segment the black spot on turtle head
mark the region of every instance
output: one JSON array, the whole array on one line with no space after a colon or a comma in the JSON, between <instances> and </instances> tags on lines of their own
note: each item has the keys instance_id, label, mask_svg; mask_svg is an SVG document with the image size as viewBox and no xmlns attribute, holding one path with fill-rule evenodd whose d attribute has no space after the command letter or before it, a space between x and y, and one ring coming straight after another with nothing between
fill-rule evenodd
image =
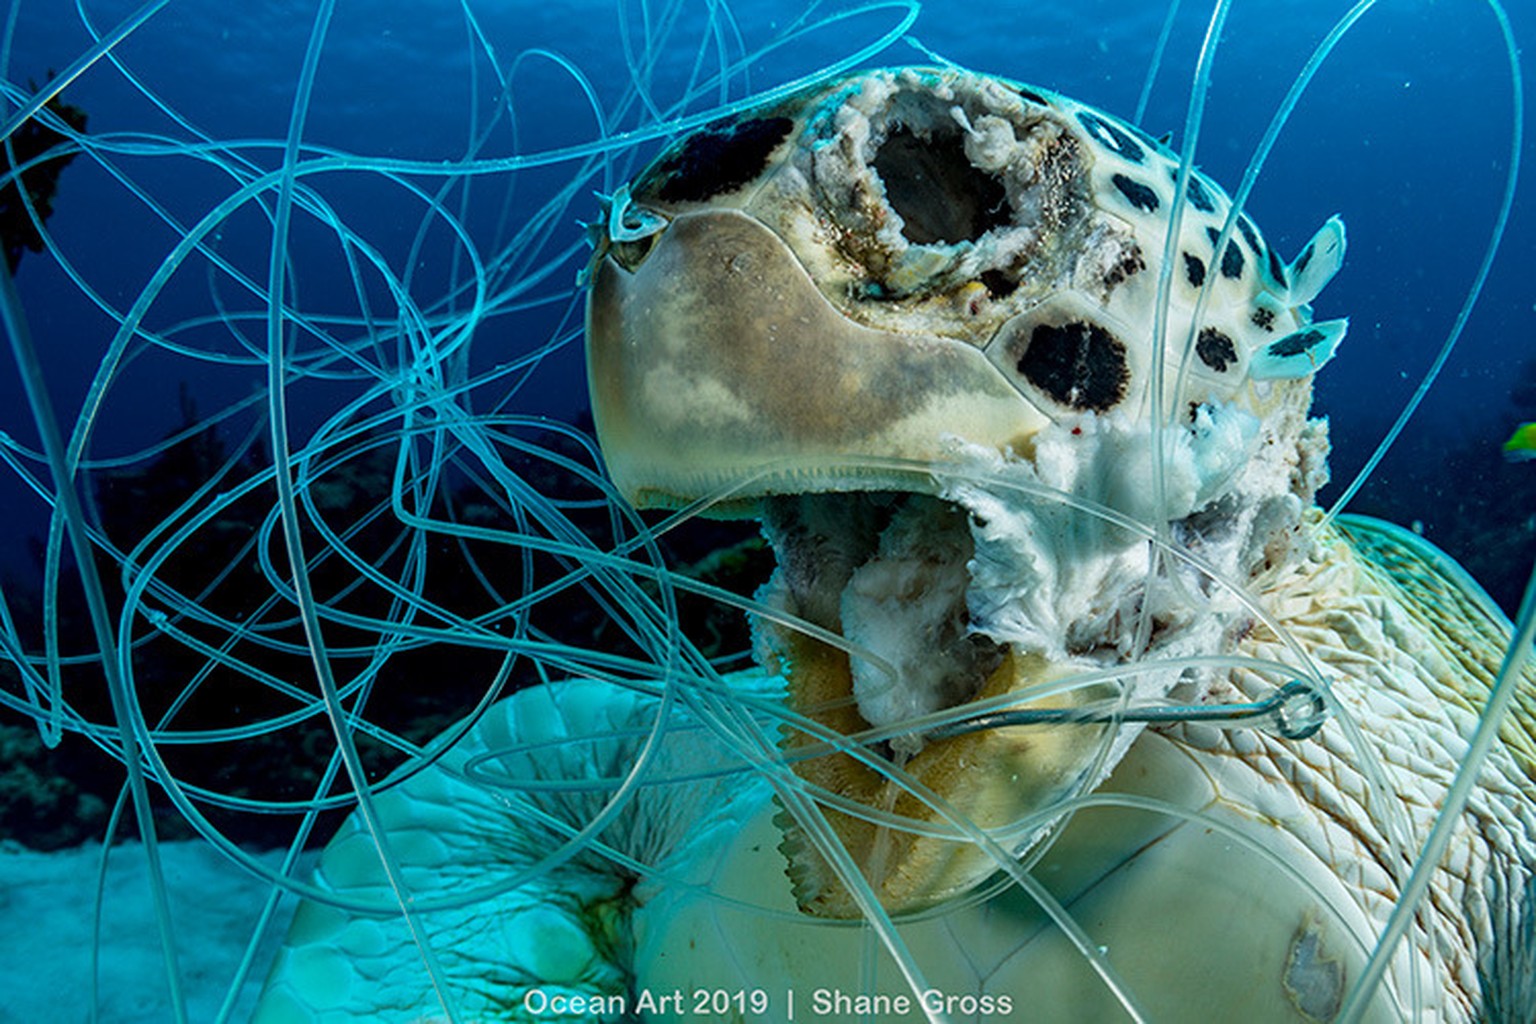
<instances>
[{"instance_id":1,"label":"black spot on turtle head","mask_svg":"<svg viewBox=\"0 0 1536 1024\"><path fill-rule=\"evenodd\" d=\"M1230 337L1215 328L1207 327L1201 330L1196 345L1196 353L1205 365L1218 372L1223 372L1238 359L1236 349Z\"/></svg>"},{"instance_id":2,"label":"black spot on turtle head","mask_svg":"<svg viewBox=\"0 0 1536 1024\"><path fill-rule=\"evenodd\" d=\"M1083 110L1077 113L1078 120L1093 139L1130 162L1141 164L1145 159L1145 150L1127 132L1092 112Z\"/></svg>"},{"instance_id":3,"label":"black spot on turtle head","mask_svg":"<svg viewBox=\"0 0 1536 1024\"><path fill-rule=\"evenodd\" d=\"M1188 179L1186 189L1186 195L1191 205L1197 210L1207 213L1213 213L1215 209L1214 203L1209 192L1196 173L1191 173ZM1170 180L1177 184L1179 169L1177 164L1169 169Z\"/></svg>"},{"instance_id":4,"label":"black spot on turtle head","mask_svg":"<svg viewBox=\"0 0 1536 1024\"><path fill-rule=\"evenodd\" d=\"M1257 257L1262 257L1265 252L1265 248L1258 236L1257 231L1247 216L1243 214L1238 217L1238 227L1249 247Z\"/></svg>"},{"instance_id":5,"label":"black spot on turtle head","mask_svg":"<svg viewBox=\"0 0 1536 1024\"><path fill-rule=\"evenodd\" d=\"M1275 282L1284 287L1288 287L1285 269L1275 250L1271 247L1266 249L1269 269Z\"/></svg>"},{"instance_id":6,"label":"black spot on turtle head","mask_svg":"<svg viewBox=\"0 0 1536 1024\"><path fill-rule=\"evenodd\" d=\"M636 187L637 194L651 182L658 182L655 195L664 202L703 202L715 196L734 191L758 177L766 167L769 157L792 130L794 122L786 116L740 120L727 119L710 124L682 140L655 166L645 175L647 182Z\"/></svg>"},{"instance_id":7,"label":"black spot on turtle head","mask_svg":"<svg viewBox=\"0 0 1536 1024\"><path fill-rule=\"evenodd\" d=\"M1160 202L1155 191L1147 185L1117 172L1112 178L1112 182L1132 206L1147 212L1154 212L1159 208Z\"/></svg>"},{"instance_id":8,"label":"black spot on turtle head","mask_svg":"<svg viewBox=\"0 0 1536 1024\"><path fill-rule=\"evenodd\" d=\"M1294 264L1294 273L1299 276L1304 273L1314 254L1315 247L1309 244L1307 248L1298 256Z\"/></svg>"},{"instance_id":9,"label":"black spot on turtle head","mask_svg":"<svg viewBox=\"0 0 1536 1024\"><path fill-rule=\"evenodd\" d=\"M1022 98L1032 103L1042 106L1050 106L1049 102L1042 96L1028 89L1015 85L1008 85L1012 90Z\"/></svg>"},{"instance_id":10,"label":"black spot on turtle head","mask_svg":"<svg viewBox=\"0 0 1536 1024\"><path fill-rule=\"evenodd\" d=\"M1229 241L1222 258L1221 267L1222 276L1231 279L1240 279L1243 273L1245 261L1241 251L1233 242Z\"/></svg>"},{"instance_id":11,"label":"black spot on turtle head","mask_svg":"<svg viewBox=\"0 0 1536 1024\"><path fill-rule=\"evenodd\" d=\"M1325 336L1323 332L1313 329L1304 329L1292 333L1270 344L1267 351L1272 355L1278 357L1287 357L1302 354L1324 340Z\"/></svg>"},{"instance_id":12,"label":"black spot on turtle head","mask_svg":"<svg viewBox=\"0 0 1536 1024\"><path fill-rule=\"evenodd\" d=\"M1236 279L1241 278L1245 264L1245 259L1241 250L1230 238L1221 257L1220 268L1222 276L1229 279ZM1213 246L1219 240L1220 232L1212 226L1207 226L1207 234Z\"/></svg>"},{"instance_id":13,"label":"black spot on turtle head","mask_svg":"<svg viewBox=\"0 0 1536 1024\"><path fill-rule=\"evenodd\" d=\"M1105 328L1085 321L1074 321L1058 326L1041 324L1034 327L1028 346L1017 362L1017 371L1041 391L1062 405L1075 410L1107 411L1121 402L1128 392L1130 373L1126 357L1126 346Z\"/></svg>"},{"instance_id":14,"label":"black spot on turtle head","mask_svg":"<svg viewBox=\"0 0 1536 1024\"><path fill-rule=\"evenodd\" d=\"M1192 287L1198 288L1203 285L1206 275L1206 268L1204 262L1197 257L1187 252L1182 253L1185 266L1187 279Z\"/></svg>"},{"instance_id":15,"label":"black spot on turtle head","mask_svg":"<svg viewBox=\"0 0 1536 1024\"><path fill-rule=\"evenodd\" d=\"M1254 309L1250 318L1255 325L1266 331L1272 331L1275 320L1275 312L1269 308L1260 306Z\"/></svg>"},{"instance_id":16,"label":"black spot on turtle head","mask_svg":"<svg viewBox=\"0 0 1536 1024\"><path fill-rule=\"evenodd\" d=\"M1146 268L1146 262L1139 247L1133 242L1121 250L1119 258L1105 273L1103 277L1104 285L1108 288L1116 287Z\"/></svg>"}]
</instances>

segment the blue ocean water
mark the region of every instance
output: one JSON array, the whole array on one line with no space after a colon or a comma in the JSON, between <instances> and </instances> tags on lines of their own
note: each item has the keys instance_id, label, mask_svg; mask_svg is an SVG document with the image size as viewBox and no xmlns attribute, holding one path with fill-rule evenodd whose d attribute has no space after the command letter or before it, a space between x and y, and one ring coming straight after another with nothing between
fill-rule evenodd
<instances>
[{"instance_id":1,"label":"blue ocean water","mask_svg":"<svg viewBox=\"0 0 1536 1024\"><path fill-rule=\"evenodd\" d=\"M1318 383L1319 405L1334 422L1335 480L1351 479L1407 400L1455 321L1493 225L1509 157L1511 90L1499 27L1484 4L1379 4L1348 34L1302 100L1249 203L1253 216L1282 253L1293 253L1331 212L1343 214L1351 233L1348 265L1319 303L1318 317L1351 316L1350 340ZM702 63L715 62L704 5L686 6L673 24L646 26L643 6L605 3L400 4L340 3L328 30L305 125L304 142L358 156L423 161L461 160L476 125L492 124L497 92L491 66L511 67L517 142L505 117L491 129L484 154L531 153L589 141L599 136L591 103L555 54L586 76L598 104L615 103L647 38L671 30L645 74L664 100ZM116 51L136 80L103 61L70 85L64 96L90 113L92 131L262 141L256 160L276 161L317 5L176 0L155 15ZM1503 473L1494 450L1518 417L1535 415L1528 376L1536 309L1527 275L1536 251L1530 202L1519 201L1500 257L1459 346L1415 422L1414 458L1391 460L1355 507L1420 518L1431 532L1468 480ZM1130 119L1136 111L1166 11L1160 3L1091 2L1010 5L924 4L907 31L872 63L925 60L908 38L944 59L1056 89ZM1291 0L1233 5L1216 53L1199 154L1203 169L1233 190L1276 105L1313 48L1349 4ZM173 234L104 171L79 162L65 174L51 231L106 302L127 302L166 256ZM30 256L18 276L52 387L65 412L77 409L111 326L53 261ZM202 410L243 395L241 375L186 364L118 389L94 444L99 455L121 454L177 425L179 376L189 375ZM20 87L65 67L90 46L86 22L104 31L136 7L132 3L81 2L78 12L19 0L7 78ZM847 56L899 24L909 8L877 5L745 63L728 96L777 85ZM1185 3L1178 10L1142 122L1153 135L1182 132L1195 59L1211 13L1207 4ZM371 174L335 175L326 184L348 225L385 254L407 249L420 217ZM229 191L229 178L201 161L123 158L122 172L193 220ZM735 58L766 44L797 16L789 4L750 2L731 5L721 37ZM488 202L470 208L471 228L492 237L494 218L532 211L573 173L567 162L521 174L510 207ZM527 409L572 418L585 404L576 346L569 346L545 385L521 397ZM151 321L162 324L207 314L206 288L179 281L154 304ZM297 267L305 298L348 287L333 265ZM596 214L596 202L577 198L549 249L563 251L580 238L576 217ZM7 510L36 533L37 505L6 487ZM259 267L266 256L260 231L228 249ZM560 316L552 309L515 322L520 334L552 329ZM1465 442L1489 455L1486 465L1440 458ZM0 377L0 407L19 411L15 376ZM27 571L25 544L9 543L0 564ZM25 416L9 415L3 429L19 440L34 436ZM428 296L436 271L426 253L415 291ZM486 196L505 185L489 173L475 185ZM181 127L149 101L146 90L187 122ZM494 338L480 338L475 358L493 358ZM554 277L567 281L581 259L572 254ZM1450 475L1427 472L1426 461L1448 465ZM719 94L691 102L690 111L704 110ZM812 6L818 16L852 9ZM1516 33L1530 15L1515 7Z\"/></svg>"},{"instance_id":2,"label":"blue ocean water","mask_svg":"<svg viewBox=\"0 0 1536 1024\"><path fill-rule=\"evenodd\" d=\"M587 256L579 219L598 215L593 191L610 191L660 147L668 133L651 126L796 80L890 38L864 65L946 60L1063 92L1131 120L1147 84L1167 8L1134 0L999 4L683 4L674 15L638 3L340 0L326 29L301 136L306 158L333 158L306 180L323 203L296 221L289 247L289 299L315 327L289 343L319 366L324 340L360 333L360 306L385 323L398 296L360 265L378 258L436 325L472 308L472 259L484 260L495 293L457 372L474 379L550 341L559 343L528 377L506 376L506 399L517 412L580 423L586 408L575 279ZM1297 107L1247 207L1279 251L1290 256L1335 212L1349 224L1348 263L1317 303L1318 318L1351 317L1350 337L1317 381L1318 407L1332 421L1334 496L1367 462L1455 327L1493 231L1510 166L1513 102L1504 38L1484 2L1378 3L1342 41ZM50 221L53 253L26 253L15 278L65 431L87 408L89 385L122 319L174 254L179 238L253 177L280 165L318 0L173 0L61 93L111 145L65 169ZM1520 420L1536 419L1536 213L1529 199L1536 162L1528 158L1501 250L1450 359L1406 433L1350 507L1412 523L1467 563L1509 606L1536 550L1536 466L1504 463L1498 446ZM264 384L262 303L277 185L270 181L207 237L228 270L191 257L145 308L143 325L184 350L134 346L97 419L89 454L102 465L139 457L187 419L246 403ZM1234 190L1270 118L1312 50L1351 5L1310 0L1236 1L1219 38L1196 158L1207 174ZM9 110L88 51L98 35L141 8L128 0L13 0L5 71ZM25 478L41 468L23 455L0 475L0 565L8 595L40 594L46 508ZM1175 14L1140 124L1182 143L1193 75L1212 5L1185 0ZM291 412L301 440L355 395L343 362L294 387ZM0 367L0 432L27 450L38 444L13 365ZM222 427L231 444L258 420L245 408ZM1517 44L1532 37L1532 11L1510 10ZM608 138L609 167L582 164L588 154ZM690 90L731 64L727 85ZM472 184L446 190L468 160ZM346 225L352 248L343 250L330 217ZM428 214L434 200L459 222Z\"/></svg>"}]
</instances>

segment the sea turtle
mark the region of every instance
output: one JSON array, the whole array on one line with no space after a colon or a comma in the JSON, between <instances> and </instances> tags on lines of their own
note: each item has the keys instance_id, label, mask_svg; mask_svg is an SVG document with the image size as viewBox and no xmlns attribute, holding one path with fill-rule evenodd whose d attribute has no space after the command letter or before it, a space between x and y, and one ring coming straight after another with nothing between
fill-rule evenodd
<instances>
[{"instance_id":1,"label":"sea turtle","mask_svg":"<svg viewBox=\"0 0 1536 1024\"><path fill-rule=\"evenodd\" d=\"M1385 953L1382 985L1357 985L1456 772L1509 642L1510 624L1456 564L1412 533L1366 518L1327 519L1313 499L1326 478L1327 424L1308 417L1312 376L1344 337L1345 320L1314 321L1310 304L1342 264L1346 234L1335 217L1286 263L1220 187L1131 124L1048 91L948 67L878 70L829 81L705 127L677 142L605 204L590 272L587 349L596 428L613 481L634 504L760 517L778 558L777 575L752 604L760 668L720 679L685 654L650 677L554 682L504 700L436 761L377 799L390 864L356 816L328 846L316 877L338 902L302 904L268 983L256 1020L1046 1020L1415 1020L1532 1019L1536 713L1528 674L1404 942Z\"/></svg>"}]
</instances>

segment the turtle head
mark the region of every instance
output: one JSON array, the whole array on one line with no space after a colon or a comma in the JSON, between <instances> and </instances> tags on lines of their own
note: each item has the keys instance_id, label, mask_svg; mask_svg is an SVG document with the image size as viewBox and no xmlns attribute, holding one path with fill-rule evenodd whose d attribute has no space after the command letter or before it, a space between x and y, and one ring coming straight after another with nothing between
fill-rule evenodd
<instances>
[{"instance_id":1,"label":"turtle head","mask_svg":"<svg viewBox=\"0 0 1536 1024\"><path fill-rule=\"evenodd\" d=\"M1302 512L1325 477L1326 432L1307 417L1311 373L1334 350L1343 323L1312 325L1309 302L1342 258L1343 228L1334 221L1312 242L1301 290L1244 214L1232 220L1224 192L1132 126L1055 94L958 70L892 69L827 82L708 126L678 141L607 203L589 278L588 365L596 428L614 484L637 506L672 507L713 498L713 514L762 516L780 565L761 598L780 614L757 625L762 660L786 677L793 718L784 745L822 751L796 760L800 777L871 812L826 811L853 864L888 909L915 909L967 890L996 867L961 820L1017 851L1041 834L1018 822L1104 777L1135 730L1054 724L945 735L932 721L1008 701L1078 709L1200 685L1194 672L1135 666L1227 649L1247 623L1230 590L1285 561ZM801 908L831 917L857 913L844 877L786 814L784 847ZM1161 255L1171 227L1179 243L1160 292ZM1179 180L1188 200L1171 226Z\"/></svg>"}]
</instances>

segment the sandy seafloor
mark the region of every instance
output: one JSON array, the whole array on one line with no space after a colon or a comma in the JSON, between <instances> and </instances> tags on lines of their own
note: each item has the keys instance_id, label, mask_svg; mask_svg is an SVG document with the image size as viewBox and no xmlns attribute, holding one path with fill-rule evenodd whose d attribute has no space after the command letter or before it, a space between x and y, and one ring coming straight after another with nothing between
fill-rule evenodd
<instances>
[{"instance_id":1,"label":"sandy seafloor","mask_svg":"<svg viewBox=\"0 0 1536 1024\"><path fill-rule=\"evenodd\" d=\"M93 919L101 846L90 844L70 850L44 854L9 846L0 848L0 1024L42 1024L88 1022ZM216 1019L270 887L237 868L206 843L182 840L161 845L176 934L176 945L188 1021L206 1024ZM172 1018L142 845L131 843L113 848L107 882L101 946L107 952L98 965L98 1024L168 1024ZM246 1021L292 911L292 900L281 902L229 1021ZM283 854L279 851L256 856L276 868Z\"/></svg>"}]
</instances>

